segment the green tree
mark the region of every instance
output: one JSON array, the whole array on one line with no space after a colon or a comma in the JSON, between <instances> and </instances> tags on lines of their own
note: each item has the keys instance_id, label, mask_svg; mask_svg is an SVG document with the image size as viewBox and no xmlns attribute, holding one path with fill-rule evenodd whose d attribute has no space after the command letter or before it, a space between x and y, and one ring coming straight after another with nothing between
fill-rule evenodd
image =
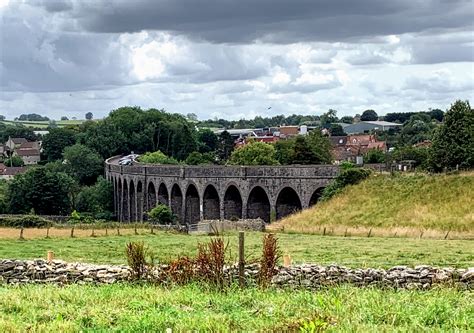
<instances>
[{"instance_id":1,"label":"green tree","mask_svg":"<svg viewBox=\"0 0 474 333\"><path fill-rule=\"evenodd\" d=\"M330 109L320 117L321 126L324 128L329 128L331 123L333 123L338 122L337 113L337 111L332 109Z\"/></svg>"},{"instance_id":2,"label":"green tree","mask_svg":"<svg viewBox=\"0 0 474 333\"><path fill-rule=\"evenodd\" d=\"M139 157L139 161L143 163L158 164L179 164L179 162L175 159L171 157L166 156L165 154L160 151L155 151L157 152L148 152L144 154Z\"/></svg>"},{"instance_id":3,"label":"green tree","mask_svg":"<svg viewBox=\"0 0 474 333\"><path fill-rule=\"evenodd\" d=\"M276 151L275 153L275 157L281 165L287 165L292 164L294 155L295 139L291 139L287 140L281 140L277 141L274 145Z\"/></svg>"},{"instance_id":4,"label":"green tree","mask_svg":"<svg viewBox=\"0 0 474 333\"><path fill-rule=\"evenodd\" d=\"M163 224L170 224L175 222L176 218L176 217L172 212L169 206L162 204L158 204L157 206L150 210L148 214L150 221L154 223Z\"/></svg>"},{"instance_id":5,"label":"green tree","mask_svg":"<svg viewBox=\"0 0 474 333\"><path fill-rule=\"evenodd\" d=\"M342 126L338 124L331 124L329 130L330 130L331 136L346 136L346 133L344 131Z\"/></svg>"},{"instance_id":6,"label":"green tree","mask_svg":"<svg viewBox=\"0 0 474 333\"><path fill-rule=\"evenodd\" d=\"M431 119L429 115L425 113L419 113L410 117L410 118L402 127L400 134L400 143L404 145L412 145L421 142L425 140L431 140L435 126L431 121Z\"/></svg>"},{"instance_id":7,"label":"green tree","mask_svg":"<svg viewBox=\"0 0 474 333\"><path fill-rule=\"evenodd\" d=\"M332 158L331 153L331 145L329 139L326 137L322 136L321 132L317 130L313 130L309 134L305 136L305 140L307 141L309 148L315 157L312 164L327 164L331 163Z\"/></svg>"},{"instance_id":8,"label":"green tree","mask_svg":"<svg viewBox=\"0 0 474 333\"><path fill-rule=\"evenodd\" d=\"M22 174L16 175L10 184L7 194L7 199L10 213L23 214L33 211L37 214L42 215L69 215L72 205L71 198L71 194L75 187L75 181L71 177L64 173L56 173L49 171L43 167L30 168L26 173Z\"/></svg>"},{"instance_id":9,"label":"green tree","mask_svg":"<svg viewBox=\"0 0 474 333\"><path fill-rule=\"evenodd\" d=\"M193 152L186 158L185 163L188 165L200 165L213 164L215 160L215 155L212 153L207 153Z\"/></svg>"},{"instance_id":10,"label":"green tree","mask_svg":"<svg viewBox=\"0 0 474 333\"><path fill-rule=\"evenodd\" d=\"M103 161L101 157L98 153L86 146L79 144L74 145L65 148L63 156L65 161L64 161L67 173L74 177L81 185L90 185L95 183L98 176L103 173Z\"/></svg>"},{"instance_id":11,"label":"green tree","mask_svg":"<svg viewBox=\"0 0 474 333\"><path fill-rule=\"evenodd\" d=\"M20 167L24 166L24 162L22 158L20 156L14 155L4 161L4 165L8 167Z\"/></svg>"},{"instance_id":12,"label":"green tree","mask_svg":"<svg viewBox=\"0 0 474 333\"><path fill-rule=\"evenodd\" d=\"M108 181L102 177L99 177L95 185L88 187L83 187L77 197L76 209L82 213L86 212L92 214L95 218L106 219L111 219L113 214L113 185Z\"/></svg>"},{"instance_id":13,"label":"green tree","mask_svg":"<svg viewBox=\"0 0 474 333\"><path fill-rule=\"evenodd\" d=\"M404 146L398 147L390 154L391 160L398 162L407 160L414 161L414 166L419 167L426 170L430 149L423 147L415 147L411 145Z\"/></svg>"},{"instance_id":14,"label":"green tree","mask_svg":"<svg viewBox=\"0 0 474 333\"><path fill-rule=\"evenodd\" d=\"M291 164L303 164L301 165L316 164L317 162L317 157L309 146L309 142L302 136L298 136L295 140L293 151L292 162Z\"/></svg>"},{"instance_id":15,"label":"green tree","mask_svg":"<svg viewBox=\"0 0 474 333\"><path fill-rule=\"evenodd\" d=\"M361 121L377 121L378 119L378 115L374 110L368 109L370 110L365 110L362 114L360 118Z\"/></svg>"},{"instance_id":16,"label":"green tree","mask_svg":"<svg viewBox=\"0 0 474 333\"><path fill-rule=\"evenodd\" d=\"M218 147L219 140L216 134L211 131L212 130L206 129L201 129L198 133L198 142L199 152L204 153L215 151Z\"/></svg>"},{"instance_id":17,"label":"green tree","mask_svg":"<svg viewBox=\"0 0 474 333\"><path fill-rule=\"evenodd\" d=\"M258 142L253 141L242 147L233 151L231 156L229 160L229 164L234 165L277 165L279 164L275 156L276 152L274 146L266 143Z\"/></svg>"},{"instance_id":18,"label":"green tree","mask_svg":"<svg viewBox=\"0 0 474 333\"><path fill-rule=\"evenodd\" d=\"M70 129L62 128L54 128L49 130L49 133L44 136L42 142L43 155L46 160L51 161L58 160L62 159L64 148L74 145L76 141L76 135L74 131Z\"/></svg>"},{"instance_id":19,"label":"green tree","mask_svg":"<svg viewBox=\"0 0 474 333\"><path fill-rule=\"evenodd\" d=\"M228 160L232 153L234 149L234 140L231 136L228 131L224 131L219 135L218 152L218 156L221 161L225 161Z\"/></svg>"},{"instance_id":20,"label":"green tree","mask_svg":"<svg viewBox=\"0 0 474 333\"><path fill-rule=\"evenodd\" d=\"M352 124L354 121L354 117L350 116L344 116L340 118L341 122L349 124Z\"/></svg>"},{"instance_id":21,"label":"green tree","mask_svg":"<svg viewBox=\"0 0 474 333\"><path fill-rule=\"evenodd\" d=\"M449 169L453 169L458 166L462 168L474 168L474 111L472 110L468 101L457 100L445 114L443 124L435 131L429 159L429 167L434 171L441 171L445 168Z\"/></svg>"},{"instance_id":22,"label":"green tree","mask_svg":"<svg viewBox=\"0 0 474 333\"><path fill-rule=\"evenodd\" d=\"M365 154L364 159L364 163L384 163L385 161L386 153L379 149L371 149Z\"/></svg>"}]
</instances>

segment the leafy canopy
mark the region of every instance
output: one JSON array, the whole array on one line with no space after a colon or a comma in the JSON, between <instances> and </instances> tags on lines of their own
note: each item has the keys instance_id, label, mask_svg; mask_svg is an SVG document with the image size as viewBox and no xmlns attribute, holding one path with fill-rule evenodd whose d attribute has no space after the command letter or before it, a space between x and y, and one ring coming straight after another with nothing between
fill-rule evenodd
<instances>
[{"instance_id":1,"label":"leafy canopy","mask_svg":"<svg viewBox=\"0 0 474 333\"><path fill-rule=\"evenodd\" d=\"M231 156L229 160L229 164L236 165L278 165L279 163L276 157L276 153L275 149L273 145L260 142L252 141L246 145L233 151Z\"/></svg>"}]
</instances>

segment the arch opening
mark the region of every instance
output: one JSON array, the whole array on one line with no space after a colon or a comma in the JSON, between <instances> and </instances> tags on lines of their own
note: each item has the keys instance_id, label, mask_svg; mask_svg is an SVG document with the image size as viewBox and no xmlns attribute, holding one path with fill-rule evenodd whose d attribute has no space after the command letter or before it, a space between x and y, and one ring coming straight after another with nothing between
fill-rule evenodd
<instances>
[{"instance_id":1,"label":"arch opening","mask_svg":"<svg viewBox=\"0 0 474 333\"><path fill-rule=\"evenodd\" d=\"M163 183L161 183L158 190L158 203L161 204L169 206L169 200L168 191L165 184Z\"/></svg>"},{"instance_id":2,"label":"arch opening","mask_svg":"<svg viewBox=\"0 0 474 333\"><path fill-rule=\"evenodd\" d=\"M208 185L204 193L203 198L203 216L205 220L216 220L220 219L220 201L219 196L217 191L213 185Z\"/></svg>"},{"instance_id":3,"label":"arch opening","mask_svg":"<svg viewBox=\"0 0 474 333\"><path fill-rule=\"evenodd\" d=\"M179 219L181 218L183 197L182 192L180 188L177 184L174 184L171 191L171 209L174 215L175 214Z\"/></svg>"},{"instance_id":4,"label":"arch opening","mask_svg":"<svg viewBox=\"0 0 474 333\"><path fill-rule=\"evenodd\" d=\"M137 186L137 221L143 221L144 204L143 195L143 186L141 181L138 181Z\"/></svg>"},{"instance_id":5,"label":"arch opening","mask_svg":"<svg viewBox=\"0 0 474 333\"><path fill-rule=\"evenodd\" d=\"M122 221L123 219L123 214L122 216L123 208L123 195L122 182L120 178L119 178L117 182L117 200L116 204L117 214L119 221Z\"/></svg>"},{"instance_id":6,"label":"arch opening","mask_svg":"<svg viewBox=\"0 0 474 333\"><path fill-rule=\"evenodd\" d=\"M185 203L185 224L194 224L200 221L200 201L198 192L196 188L193 184L190 184L186 192Z\"/></svg>"},{"instance_id":7,"label":"arch opening","mask_svg":"<svg viewBox=\"0 0 474 333\"><path fill-rule=\"evenodd\" d=\"M136 221L137 213L137 206L136 201L135 186L133 180L131 180L130 183L129 190L130 210L130 221L134 222Z\"/></svg>"},{"instance_id":8,"label":"arch opening","mask_svg":"<svg viewBox=\"0 0 474 333\"><path fill-rule=\"evenodd\" d=\"M309 203L309 207L313 206L318 203L323 193L324 189L324 187L319 187L321 188L316 189L313 193L310 199Z\"/></svg>"},{"instance_id":9,"label":"arch opening","mask_svg":"<svg viewBox=\"0 0 474 333\"><path fill-rule=\"evenodd\" d=\"M228 220L241 219L242 217L242 198L240 193L236 186L232 185L228 187L224 196L224 219Z\"/></svg>"},{"instance_id":10,"label":"arch opening","mask_svg":"<svg viewBox=\"0 0 474 333\"><path fill-rule=\"evenodd\" d=\"M123 186L122 211L123 221L128 222L130 221L129 198L129 194L128 185L126 180L124 180L123 185Z\"/></svg>"},{"instance_id":11,"label":"arch opening","mask_svg":"<svg viewBox=\"0 0 474 333\"><path fill-rule=\"evenodd\" d=\"M155 207L157 198L155 187L152 181L148 184L147 195L147 207L148 211Z\"/></svg>"},{"instance_id":12,"label":"arch opening","mask_svg":"<svg viewBox=\"0 0 474 333\"><path fill-rule=\"evenodd\" d=\"M266 223L270 223L270 202L267 194L263 188L258 186L253 188L249 195L247 206L247 217L250 219L255 219L260 218Z\"/></svg>"},{"instance_id":13,"label":"arch opening","mask_svg":"<svg viewBox=\"0 0 474 333\"><path fill-rule=\"evenodd\" d=\"M276 204L276 216L277 220L294 213L302 209L301 202L298 195L295 190L289 187L284 187L280 192L277 199Z\"/></svg>"}]
</instances>

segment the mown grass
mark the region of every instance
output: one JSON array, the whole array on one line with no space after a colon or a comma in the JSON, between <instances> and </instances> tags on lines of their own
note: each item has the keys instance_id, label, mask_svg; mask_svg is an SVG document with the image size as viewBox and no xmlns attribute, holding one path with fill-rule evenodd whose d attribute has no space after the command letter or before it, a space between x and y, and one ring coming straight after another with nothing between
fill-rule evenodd
<instances>
[{"instance_id":1,"label":"mown grass","mask_svg":"<svg viewBox=\"0 0 474 333\"><path fill-rule=\"evenodd\" d=\"M60 287L49 285L37 285L0 287L0 332L75 332L80 331L163 332L168 328L177 331L298 331L299 327L311 321L318 327L334 331L357 332L406 331L423 331L438 332L474 330L473 292L446 288L427 291L387 290L342 286L316 291L294 290L264 290L249 288L241 290L233 288L224 293L196 285L166 288L147 285L116 284L107 286L75 285Z\"/></svg>"},{"instance_id":2,"label":"mown grass","mask_svg":"<svg viewBox=\"0 0 474 333\"><path fill-rule=\"evenodd\" d=\"M286 231L303 232L319 232L320 226L336 226L343 231L345 227L386 228L411 228L416 234L420 234L420 230L460 231L470 233L474 233L474 172L469 172L456 175L427 175L423 174L394 176L375 174L368 179L357 185L347 187L341 194L326 202L319 203L314 207L291 216L278 222L275 227L282 228Z\"/></svg>"},{"instance_id":3,"label":"mown grass","mask_svg":"<svg viewBox=\"0 0 474 333\"><path fill-rule=\"evenodd\" d=\"M439 266L468 267L474 266L474 240L445 240L367 237L340 237L305 234L277 233L278 243L283 253L291 255L294 263L308 262L325 264L336 263L352 267L388 267L396 265L408 265L429 264ZM130 241L143 241L153 252L157 261L166 262L176 258L181 255L196 255L198 242L209 242L209 236L199 236L170 233L160 231L152 235L149 230L139 230L140 235L129 234L121 236L109 236L74 238L67 237L51 238L36 238L23 240L2 238L2 229L0 229L0 258L16 258L20 259L45 258L47 250L54 251L56 258L68 261L121 264L126 264L124 252L126 243ZM248 260L257 260L262 253L262 233L254 232L246 232L245 249ZM223 236L229 243L226 256L231 262L237 259L237 234L232 233Z\"/></svg>"}]
</instances>

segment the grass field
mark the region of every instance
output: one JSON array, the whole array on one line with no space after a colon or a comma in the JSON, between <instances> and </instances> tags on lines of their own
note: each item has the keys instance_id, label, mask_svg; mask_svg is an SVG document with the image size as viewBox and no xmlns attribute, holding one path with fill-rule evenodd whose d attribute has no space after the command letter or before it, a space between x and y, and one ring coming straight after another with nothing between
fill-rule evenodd
<instances>
[{"instance_id":1,"label":"grass field","mask_svg":"<svg viewBox=\"0 0 474 333\"><path fill-rule=\"evenodd\" d=\"M241 290L234 288L224 293L213 291L202 286L193 285L165 288L147 285L124 285L94 286L90 285L58 287L47 285L34 285L15 287L0 287L0 332L76 332L80 331L163 332L169 327L174 331L212 331L216 332L233 331L299 331L299 327L312 322L318 327L332 331L355 332L382 332L389 331L412 332L427 331L431 332L466 331L474 330L473 292L446 288L427 291L387 290L342 286L318 291L262 290L251 288Z\"/></svg>"},{"instance_id":2,"label":"grass field","mask_svg":"<svg viewBox=\"0 0 474 333\"><path fill-rule=\"evenodd\" d=\"M280 248L284 254L290 254L295 263L305 262L327 264L336 263L352 267L390 267L396 265L409 265L428 264L440 266L467 267L474 266L474 240L445 240L363 237L342 237L277 233ZM112 235L114 231L109 230L109 236L89 237L91 231L83 231L82 237L72 238L65 236L46 239L45 236L23 240L5 238L13 229L0 229L0 258L16 258L20 259L45 258L47 250L54 250L56 258L71 261L122 264L126 262L124 255L125 244L130 241L144 241L154 253L156 259L160 261L168 261L180 255L195 255L198 242L205 242L209 240L209 236L196 236L161 232L151 235L149 230L138 230L142 235L133 235L133 230L122 230L122 236ZM261 255L261 240L263 233L246 233L245 245L246 253L249 260L256 259ZM229 240L228 257L231 261L237 258L237 234L226 234L224 239ZM18 235L18 230L14 230L14 235ZM27 239L29 230L25 229ZM46 231L40 230L43 236Z\"/></svg>"},{"instance_id":3,"label":"grass field","mask_svg":"<svg viewBox=\"0 0 474 333\"><path fill-rule=\"evenodd\" d=\"M12 125L16 124L20 124L27 127L42 128L47 128L51 122L47 121L17 121L5 120L0 122ZM79 125L86 121L87 120L57 120L55 121L58 127L64 127L70 125Z\"/></svg>"},{"instance_id":4,"label":"grass field","mask_svg":"<svg viewBox=\"0 0 474 333\"><path fill-rule=\"evenodd\" d=\"M293 215L275 224L274 228L282 228L286 231L320 233L321 226L334 226L341 234L348 228L355 228L364 229L372 228L386 229L390 234L397 230L404 230L414 236L418 235L424 230L428 233L437 234L441 237L449 230L463 233L470 238L474 233L474 172L455 175L438 175L430 176L422 174L393 176L376 174L359 184L347 188L339 195L329 201L320 203L312 208Z\"/></svg>"}]
</instances>

